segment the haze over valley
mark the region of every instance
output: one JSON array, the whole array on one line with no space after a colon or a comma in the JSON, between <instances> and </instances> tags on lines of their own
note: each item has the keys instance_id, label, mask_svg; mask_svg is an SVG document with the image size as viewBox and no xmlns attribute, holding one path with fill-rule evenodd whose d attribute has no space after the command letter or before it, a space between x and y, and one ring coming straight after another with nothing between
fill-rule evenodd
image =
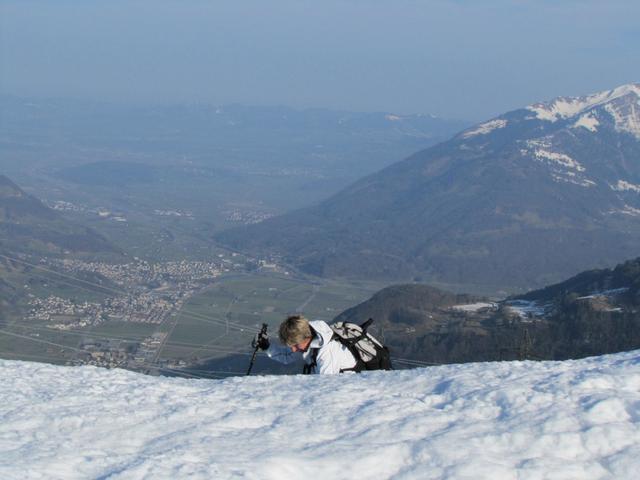
<instances>
[{"instance_id":1,"label":"haze over valley","mask_svg":"<svg viewBox=\"0 0 640 480\"><path fill-rule=\"evenodd\" d=\"M374 330L389 342L397 366L506 358L563 358L631 348L635 345L635 263L640 255L640 111L636 44L638 5L630 1L546 3L504 0L488 2L322 2L279 0L272 2L123 2L17 2L0 2L0 356L75 365L88 364L186 376L225 376L245 372L253 333L266 321L271 332L287 314L298 312L319 319L374 317ZM555 293L519 316L516 306L547 287ZM572 281L582 275L610 278L576 290ZM256 372L294 371L277 369L259 354Z\"/></svg>"}]
</instances>

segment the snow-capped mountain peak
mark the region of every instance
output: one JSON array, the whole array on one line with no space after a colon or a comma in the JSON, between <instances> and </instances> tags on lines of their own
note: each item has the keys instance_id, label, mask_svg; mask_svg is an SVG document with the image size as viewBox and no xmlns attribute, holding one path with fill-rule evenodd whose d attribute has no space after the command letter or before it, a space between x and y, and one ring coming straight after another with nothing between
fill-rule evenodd
<instances>
[{"instance_id":1,"label":"snow-capped mountain peak","mask_svg":"<svg viewBox=\"0 0 640 480\"><path fill-rule=\"evenodd\" d=\"M578 117L574 125L575 128L584 128L592 132L596 131L600 122L598 117L604 113L611 117L617 130L628 132L640 139L640 83L631 83L613 89L579 97L559 97L549 102L537 103L526 107L526 109L534 113L536 119L552 122Z\"/></svg>"}]
</instances>

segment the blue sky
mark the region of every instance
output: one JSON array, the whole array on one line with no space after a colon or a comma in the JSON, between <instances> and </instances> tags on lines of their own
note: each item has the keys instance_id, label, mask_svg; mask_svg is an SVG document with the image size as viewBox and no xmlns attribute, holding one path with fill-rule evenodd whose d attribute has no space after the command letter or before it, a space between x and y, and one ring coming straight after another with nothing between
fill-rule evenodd
<instances>
[{"instance_id":1,"label":"blue sky","mask_svg":"<svg viewBox=\"0 0 640 480\"><path fill-rule=\"evenodd\" d=\"M86 98L127 103L168 103L195 102L293 106L404 113L431 113L445 117L481 120L523 105L561 95L580 95L640 80L640 2L629 0L476 0L115 0L0 0L0 93L25 96Z\"/></svg>"}]
</instances>

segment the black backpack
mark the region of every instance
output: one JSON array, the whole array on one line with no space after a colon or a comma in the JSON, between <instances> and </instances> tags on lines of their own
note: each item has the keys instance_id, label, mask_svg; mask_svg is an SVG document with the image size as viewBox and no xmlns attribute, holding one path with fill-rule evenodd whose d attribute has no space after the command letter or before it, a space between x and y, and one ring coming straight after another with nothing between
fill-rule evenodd
<instances>
[{"instance_id":1,"label":"black backpack","mask_svg":"<svg viewBox=\"0 0 640 480\"><path fill-rule=\"evenodd\" d=\"M347 322L338 322L329 326L333 331L332 341L337 341L343 344L350 352L356 360L356 365L351 368L341 370L341 372L350 371L360 372L367 370L391 370L392 368L389 349L367 332L368 327L372 324L373 319L371 318L361 325ZM316 368L316 360L318 349L313 352L312 362L305 366L303 373L310 373Z\"/></svg>"}]
</instances>

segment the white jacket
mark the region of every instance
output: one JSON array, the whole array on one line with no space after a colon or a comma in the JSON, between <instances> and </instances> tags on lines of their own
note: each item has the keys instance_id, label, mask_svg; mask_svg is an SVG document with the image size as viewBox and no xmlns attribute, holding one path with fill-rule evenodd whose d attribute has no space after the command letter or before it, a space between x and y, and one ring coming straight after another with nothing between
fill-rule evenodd
<instances>
[{"instance_id":1,"label":"white jacket","mask_svg":"<svg viewBox=\"0 0 640 480\"><path fill-rule=\"evenodd\" d=\"M269 357L282 363L288 364L301 358L308 364L313 363L313 350L318 349L316 360L316 367L313 373L326 374L333 374L340 373L341 370L355 367L356 361L354 357L344 345L338 341L330 341L333 335L333 331L325 321L310 321L309 323L315 334L306 352L292 352L290 348L286 346L276 345L272 344L266 353Z\"/></svg>"}]
</instances>

